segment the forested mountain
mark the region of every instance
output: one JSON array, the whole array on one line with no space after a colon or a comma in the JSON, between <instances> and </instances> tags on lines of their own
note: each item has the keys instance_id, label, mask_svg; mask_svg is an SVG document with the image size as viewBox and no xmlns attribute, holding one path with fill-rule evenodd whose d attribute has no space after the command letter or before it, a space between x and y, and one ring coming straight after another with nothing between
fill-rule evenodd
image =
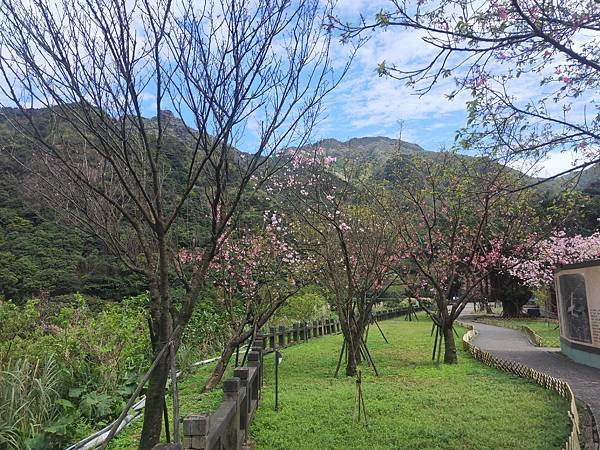
<instances>
[{"instance_id":1,"label":"forested mountain","mask_svg":"<svg viewBox=\"0 0 600 450\"><path fill-rule=\"evenodd\" d=\"M13 127L10 121L25 121L24 116L15 108L2 108L0 112L0 296L20 303L34 295L47 295L52 297L77 292L104 299L118 300L126 296L138 294L146 286L139 275L135 275L113 256L103 242L58 219L56 210L62 208L49 199L54 193L44 183L44 173L53 170L40 155L45 155ZM189 128L171 112L165 110L162 114L163 146L160 164L165 175L163 188L166 201L176 198L185 186L193 148L191 143L197 131ZM33 109L30 113L41 133L50 134L57 128L64 148L80 148L81 137L65 120L48 109ZM208 229L206 214L198 208L186 207L182 214L183 222L174 224L179 245L186 246L194 239L204 239L203 233L192 235L184 222L196 224L196 229ZM239 151L230 148L229 165L244 164ZM145 128L152 134L158 129L157 117L145 119ZM211 180L199 180L197 189L189 197L203 196L202 186ZM248 210L243 213L243 221L257 221L256 215ZM239 171L231 170L230 175L232 180L239 175ZM261 207L259 199L250 197L250 201ZM34 167L37 175L27 168ZM69 108L79 108L76 104Z\"/></svg>"},{"instance_id":2,"label":"forested mountain","mask_svg":"<svg viewBox=\"0 0 600 450\"><path fill-rule=\"evenodd\" d=\"M342 164L348 161L365 162L382 168L392 157L418 155L432 158L438 153L426 150L417 144L381 136L376 137L365 137L353 138L346 141L339 141L335 139L324 139L314 144L325 149L328 155L336 158ZM541 185L543 191L554 193L559 191L567 186L573 187L578 191L596 194L600 180L600 164L595 164L580 173L564 175ZM532 183L541 179L532 177Z\"/></svg>"},{"instance_id":3,"label":"forested mountain","mask_svg":"<svg viewBox=\"0 0 600 450\"><path fill-rule=\"evenodd\" d=\"M5 108L0 111L0 296L20 303L33 295L56 296L78 292L94 297L117 300L125 296L138 294L143 288L144 284L138 275L133 275L112 255L101 241L81 232L71 225L58 223L53 206L43 199L35 187L34 177L21 162L32 163L42 172L46 169L41 161L35 161L35 146L15 130L9 121L23 119L18 109ZM172 173L184 175L183 167L186 147L183 143L188 135L185 124L166 111L162 120L168 124L168 134L165 147L166 163ZM33 110L32 117L43 132L49 133L56 124L51 113L45 109ZM77 133L67 133L75 144L78 138ZM151 126L157 118L150 118L147 123Z\"/></svg>"},{"instance_id":4,"label":"forested mountain","mask_svg":"<svg viewBox=\"0 0 600 450\"><path fill-rule=\"evenodd\" d=\"M574 175L565 175L559 178L559 180L571 180L575 183L578 190L585 192L592 192L597 193L600 187L600 163L596 163L583 171Z\"/></svg>"},{"instance_id":5,"label":"forested mountain","mask_svg":"<svg viewBox=\"0 0 600 450\"><path fill-rule=\"evenodd\" d=\"M380 136L378 137L367 137L353 138L345 142L341 142L335 139L327 139L319 141L315 145L319 146L325 149L328 155L334 157L343 162L350 160L360 162L367 161L375 165L383 165L391 158L396 155L431 154L435 153L427 151L418 145L400 140Z\"/></svg>"},{"instance_id":6,"label":"forested mountain","mask_svg":"<svg viewBox=\"0 0 600 450\"><path fill-rule=\"evenodd\" d=\"M32 190L29 173L16 159L30 161L34 153L33 146L13 129L7 119L18 117L18 110L4 109L0 111L0 297L9 298L18 302L42 293L53 296L78 292L107 299L117 299L138 293L144 285L138 276L131 275L100 241L90 237L69 226L57 224L52 209ZM325 139L314 144L325 149L327 155L336 158L336 164L341 167L349 161L360 164L366 173L376 177L384 176L388 161L394 158L410 158L414 155L434 158L437 153L428 151L416 144L385 137L360 137L343 142L333 139ZM190 131L182 121L166 110L162 118L167 125L165 144L166 164L176 180L179 173L184 177L183 168L186 164L186 144ZM600 168L594 166L581 174L578 188L594 199L585 214L587 218L582 226L586 230L595 226L594 214L600 210ZM48 110L36 110L34 116L37 123L48 123L48 131L52 125ZM151 125L157 118L149 118L147 122ZM177 186L166 186L167 189L177 190ZM74 143L78 138L73 134ZM556 189L556 182L551 189Z\"/></svg>"}]
</instances>

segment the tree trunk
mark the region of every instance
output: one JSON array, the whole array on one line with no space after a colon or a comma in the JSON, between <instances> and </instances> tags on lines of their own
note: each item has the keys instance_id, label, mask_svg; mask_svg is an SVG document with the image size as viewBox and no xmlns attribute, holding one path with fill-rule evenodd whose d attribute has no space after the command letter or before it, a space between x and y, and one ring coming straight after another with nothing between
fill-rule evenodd
<instances>
[{"instance_id":1,"label":"tree trunk","mask_svg":"<svg viewBox=\"0 0 600 450\"><path fill-rule=\"evenodd\" d=\"M503 314L502 312L503 317L516 317L520 316L521 306L511 300L502 300Z\"/></svg>"},{"instance_id":2,"label":"tree trunk","mask_svg":"<svg viewBox=\"0 0 600 450\"><path fill-rule=\"evenodd\" d=\"M218 362L216 366L203 388L202 393L211 391L215 388L222 378L230 360L235 350L237 345L235 343L229 342L225 347Z\"/></svg>"},{"instance_id":3,"label":"tree trunk","mask_svg":"<svg viewBox=\"0 0 600 450\"><path fill-rule=\"evenodd\" d=\"M453 322L449 320L446 320L443 325L444 347L444 364L455 364L458 362L456 349L455 338L452 327Z\"/></svg>"},{"instance_id":4,"label":"tree trunk","mask_svg":"<svg viewBox=\"0 0 600 450\"><path fill-rule=\"evenodd\" d=\"M346 376L356 376L357 372L358 361L359 353L354 345L349 345L347 342L347 361L346 368L345 373L346 371Z\"/></svg>"},{"instance_id":5,"label":"tree trunk","mask_svg":"<svg viewBox=\"0 0 600 450\"><path fill-rule=\"evenodd\" d=\"M165 398L166 384L170 368L168 350L160 360L148 381L145 405L143 426L139 444L139 450L150 450L160 441ZM157 355L172 338L173 324L168 306L170 302L168 293L163 286L159 287L157 280L150 280L151 313L154 327L157 337L157 344L153 355ZM174 348L178 348L177 342Z\"/></svg>"},{"instance_id":6,"label":"tree trunk","mask_svg":"<svg viewBox=\"0 0 600 450\"><path fill-rule=\"evenodd\" d=\"M346 376L356 376L357 372L357 368L361 361L361 346L360 335L357 331L355 327L350 327L349 332L350 338L346 340L347 355Z\"/></svg>"},{"instance_id":7,"label":"tree trunk","mask_svg":"<svg viewBox=\"0 0 600 450\"><path fill-rule=\"evenodd\" d=\"M168 357L168 351L163 357L150 377L148 387L146 394L146 400L144 412L143 425L139 446L139 450L151 450L160 440L162 425L165 392L165 388L169 370Z\"/></svg>"},{"instance_id":8,"label":"tree trunk","mask_svg":"<svg viewBox=\"0 0 600 450\"><path fill-rule=\"evenodd\" d=\"M554 316L558 316L558 308L557 297L555 289L555 285L551 284L548 290L548 301L546 306L545 307L546 310Z\"/></svg>"}]
</instances>

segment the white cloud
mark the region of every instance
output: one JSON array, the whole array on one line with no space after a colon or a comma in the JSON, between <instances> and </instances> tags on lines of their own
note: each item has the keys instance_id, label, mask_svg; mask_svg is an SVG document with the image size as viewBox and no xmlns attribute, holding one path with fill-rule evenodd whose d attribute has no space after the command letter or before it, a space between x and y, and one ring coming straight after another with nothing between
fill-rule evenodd
<instances>
[{"instance_id":1,"label":"white cloud","mask_svg":"<svg viewBox=\"0 0 600 450\"><path fill-rule=\"evenodd\" d=\"M446 96L457 88L453 77L439 79L434 87L424 96L415 95L415 91L400 81L379 77L376 72L377 65L384 61L403 70L413 70L427 65L438 50L424 42L422 33L390 26L386 31L378 30L369 35L369 39L357 52L355 63L346 79L326 102L329 118L320 125L319 136L349 137L371 135L397 136L401 121L405 123L403 137L432 150L436 150L443 146L450 147L453 143L454 131L466 125L466 102L471 98L469 92L462 92L450 102ZM558 76L548 85L540 86L541 76L554 74L554 65L562 62L557 60L541 73L525 74L510 81L509 91L518 105L523 106L532 103L562 87L564 83ZM370 2L359 0L339 0L337 13L349 22L358 23L361 12L367 21L374 19L374 14L390 3ZM547 102L546 111L554 117L563 117L573 122L582 122L590 98L571 99L570 110L564 111L565 102ZM541 176L549 176L573 167L574 156L569 153L553 153L537 167ZM509 62L491 62L490 69L496 73L506 73ZM467 70L466 66L457 70L455 74Z\"/></svg>"},{"instance_id":2,"label":"white cloud","mask_svg":"<svg viewBox=\"0 0 600 450\"><path fill-rule=\"evenodd\" d=\"M546 159L539 164L540 171L537 175L541 177L548 177L573 168L577 163L577 155L571 151L566 151L564 152L553 152L549 153Z\"/></svg>"}]
</instances>

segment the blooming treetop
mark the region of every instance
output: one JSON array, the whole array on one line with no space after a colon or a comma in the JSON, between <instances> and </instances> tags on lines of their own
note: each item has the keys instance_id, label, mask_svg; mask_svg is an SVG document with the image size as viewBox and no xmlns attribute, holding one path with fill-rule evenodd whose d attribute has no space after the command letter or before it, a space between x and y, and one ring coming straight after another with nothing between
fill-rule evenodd
<instances>
[{"instance_id":1,"label":"blooming treetop","mask_svg":"<svg viewBox=\"0 0 600 450\"><path fill-rule=\"evenodd\" d=\"M557 231L547 239L540 241L523 256L511 256L502 258L502 264L510 274L522 280L524 284L532 288L546 287L552 285L554 270L562 265L575 263L600 257L600 232L596 232L589 236L576 235L568 237L564 231Z\"/></svg>"},{"instance_id":2,"label":"blooming treetop","mask_svg":"<svg viewBox=\"0 0 600 450\"><path fill-rule=\"evenodd\" d=\"M299 220L295 230L305 248L320 262L323 273L328 273L328 282L339 290L342 286L350 292L374 295L385 287L385 281L389 276L391 264L398 256L393 246L393 230L382 214L376 212L373 205L369 204L359 186L356 169L349 165L342 167L333 166L337 158L326 155L324 148L307 148L290 152L288 165L276 176L271 179L266 191L284 200L292 206Z\"/></svg>"},{"instance_id":3,"label":"blooming treetop","mask_svg":"<svg viewBox=\"0 0 600 450\"><path fill-rule=\"evenodd\" d=\"M269 180L268 192L281 202L283 207L291 209L296 219L293 226L300 245L314 257L319 269L319 281L328 287L335 301L343 335L346 360L346 375L356 375L357 367L366 346L363 339L373 305L394 279L391 269L392 262L397 256L393 226L374 199L367 181L361 179L360 168L349 163L342 165L334 165L335 158L327 156L322 148L308 148L290 152L287 165L276 175Z\"/></svg>"},{"instance_id":4,"label":"blooming treetop","mask_svg":"<svg viewBox=\"0 0 600 450\"><path fill-rule=\"evenodd\" d=\"M255 230L245 229L235 235L230 235L223 241L217 254L210 265L209 275L214 286L219 287L228 299L238 295L247 300L251 300L260 295L260 290L267 286L274 288L282 288L286 286L295 286L309 269L310 259L303 256L295 249L288 229L284 224L283 216L274 211L266 211L263 215L263 224L261 228ZM202 255L186 249L181 249L178 255L180 267L194 269L202 260Z\"/></svg>"},{"instance_id":5,"label":"blooming treetop","mask_svg":"<svg viewBox=\"0 0 600 450\"><path fill-rule=\"evenodd\" d=\"M528 198L528 193L507 194L516 182L512 173L501 166L484 160L468 159L452 153L442 153L435 159L416 159L395 161L392 183L393 194L390 199L390 208L396 221L399 238L399 263L396 270L406 285L413 288L415 296L434 297L441 311L449 300L460 293L465 302L469 296L478 295L477 290L501 254L520 240L531 223Z\"/></svg>"}]
</instances>

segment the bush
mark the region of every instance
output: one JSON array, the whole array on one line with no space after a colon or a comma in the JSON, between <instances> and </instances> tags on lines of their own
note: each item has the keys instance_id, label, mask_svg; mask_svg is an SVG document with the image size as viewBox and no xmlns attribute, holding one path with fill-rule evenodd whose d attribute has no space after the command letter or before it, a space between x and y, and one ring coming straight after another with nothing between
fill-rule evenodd
<instances>
[{"instance_id":1,"label":"bush","mask_svg":"<svg viewBox=\"0 0 600 450\"><path fill-rule=\"evenodd\" d=\"M224 308L218 309L217 305L210 299L205 299L196 306L183 334L183 342L190 350L194 349L198 358L213 356L221 351L224 344L228 339L231 333L227 313Z\"/></svg>"},{"instance_id":2,"label":"bush","mask_svg":"<svg viewBox=\"0 0 600 450\"><path fill-rule=\"evenodd\" d=\"M126 400L132 395L143 373L149 365L152 357L147 321L148 294L143 294L125 299L119 303L106 302L89 307L88 298L78 294L60 299L31 299L19 306L7 301L0 301L0 448L18 449L58 448L85 435L112 420L121 412ZM229 332L226 313L217 309L217 305L207 299L197 307L184 334L184 343L180 349L178 359L180 370L192 370L194 362L206 355L212 356L219 351Z\"/></svg>"},{"instance_id":3,"label":"bush","mask_svg":"<svg viewBox=\"0 0 600 450\"><path fill-rule=\"evenodd\" d=\"M141 374L149 364L151 354L145 309L135 302L140 299L127 299L121 304L106 304L100 313L94 313L88 308L85 298L75 295L75 304L57 308L54 304L34 299L27 301L21 308L9 302L0 302L0 319L3 325L0 330L0 370L15 382L3 387L3 395L7 392L16 392L17 386L23 401L30 402L28 395L35 396L41 374L39 367L47 367L61 374L53 379L51 402L56 404L56 408L48 408L49 416L44 421L38 420L36 428L21 420L16 428L3 427L6 444L18 448L39 448L50 448L74 435L76 428L82 428L80 421L98 424L112 419L121 411L125 401L133 392ZM58 410L62 421L51 420ZM51 428L45 429L38 428L47 424Z\"/></svg>"},{"instance_id":4,"label":"bush","mask_svg":"<svg viewBox=\"0 0 600 450\"><path fill-rule=\"evenodd\" d=\"M295 322L310 320L317 320L325 318L330 318L332 313L326 298L318 288L310 287L303 290L289 299L274 315L268 324L277 325L288 325Z\"/></svg>"}]
</instances>

